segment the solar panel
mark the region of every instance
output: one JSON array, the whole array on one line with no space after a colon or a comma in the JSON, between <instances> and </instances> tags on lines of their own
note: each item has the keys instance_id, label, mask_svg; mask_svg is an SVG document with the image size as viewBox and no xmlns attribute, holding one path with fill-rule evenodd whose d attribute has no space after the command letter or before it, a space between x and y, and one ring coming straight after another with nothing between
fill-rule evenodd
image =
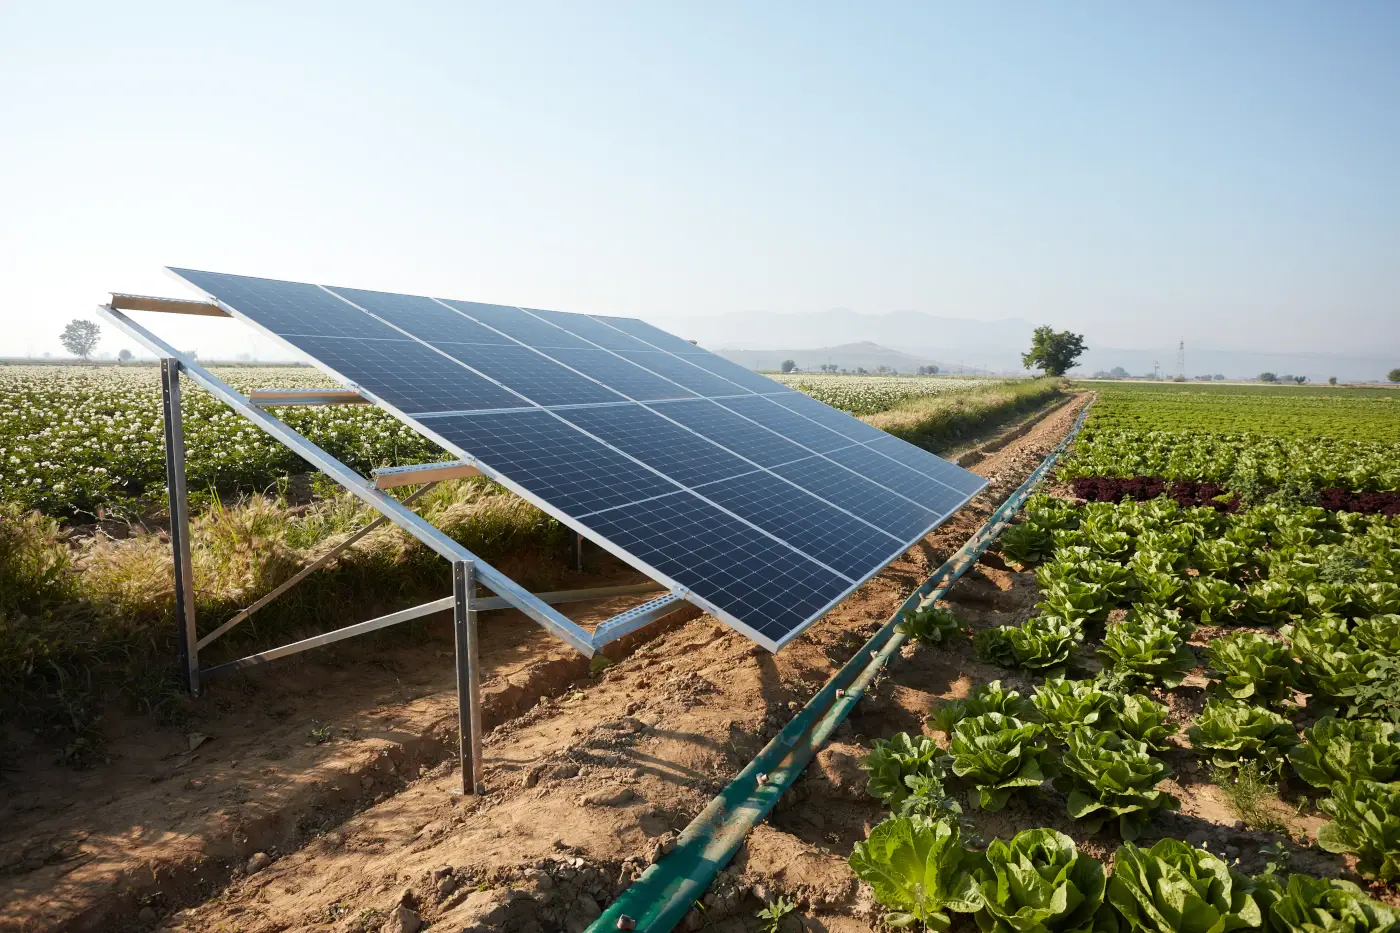
<instances>
[{"instance_id":1,"label":"solar panel","mask_svg":"<svg viewBox=\"0 0 1400 933\"><path fill-rule=\"evenodd\" d=\"M603 317L175 269L178 274L237 316L311 356L317 365L522 496L765 646L775 651L958 508L986 484L980 477L638 319Z\"/></svg>"}]
</instances>

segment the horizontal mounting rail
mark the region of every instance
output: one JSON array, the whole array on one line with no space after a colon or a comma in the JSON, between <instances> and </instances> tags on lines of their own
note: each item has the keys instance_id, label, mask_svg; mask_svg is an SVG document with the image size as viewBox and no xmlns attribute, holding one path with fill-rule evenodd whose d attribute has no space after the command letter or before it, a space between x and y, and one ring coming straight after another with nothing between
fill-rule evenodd
<instances>
[{"instance_id":1,"label":"horizontal mounting rail","mask_svg":"<svg viewBox=\"0 0 1400 933\"><path fill-rule=\"evenodd\" d=\"M211 302L197 300L164 298L116 293L112 293L111 307L115 309L148 311L231 318L230 314Z\"/></svg>"},{"instance_id":2,"label":"horizontal mounting rail","mask_svg":"<svg viewBox=\"0 0 1400 933\"><path fill-rule=\"evenodd\" d=\"M686 605L685 601L673 594L669 593L618 614L598 625L593 634L593 644L595 649L633 632L657 620Z\"/></svg>"},{"instance_id":3,"label":"horizontal mounting rail","mask_svg":"<svg viewBox=\"0 0 1400 933\"><path fill-rule=\"evenodd\" d=\"M662 592L666 588L654 583L636 584L537 593L533 595L542 601L551 604L586 601L632 595L643 595L647 593ZM474 608L480 611L511 608L511 604L499 597L477 597L474 601Z\"/></svg>"},{"instance_id":4,"label":"horizontal mounting rail","mask_svg":"<svg viewBox=\"0 0 1400 933\"><path fill-rule=\"evenodd\" d=\"M451 461L375 469L372 473L375 487L382 490L386 489L484 475L476 467L463 461Z\"/></svg>"},{"instance_id":5,"label":"horizontal mounting rail","mask_svg":"<svg viewBox=\"0 0 1400 933\"><path fill-rule=\"evenodd\" d=\"M248 396L252 403L265 406L305 406L347 404L372 404L355 390L345 389L253 389Z\"/></svg>"},{"instance_id":6,"label":"horizontal mounting rail","mask_svg":"<svg viewBox=\"0 0 1400 933\"><path fill-rule=\"evenodd\" d=\"M230 406L270 435L450 562L472 561L479 581L555 635L589 658L595 653L591 634L539 599L499 570L483 561L456 541L287 425L250 402L246 397L199 365L191 356L178 350L112 305L100 305L97 310L100 315L157 354L177 361L182 371L221 401Z\"/></svg>"}]
</instances>

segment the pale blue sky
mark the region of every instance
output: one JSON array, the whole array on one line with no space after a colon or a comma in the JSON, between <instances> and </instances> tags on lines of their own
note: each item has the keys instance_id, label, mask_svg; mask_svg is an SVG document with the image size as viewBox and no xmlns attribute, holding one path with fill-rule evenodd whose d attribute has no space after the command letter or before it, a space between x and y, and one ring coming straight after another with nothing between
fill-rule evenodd
<instances>
[{"instance_id":1,"label":"pale blue sky","mask_svg":"<svg viewBox=\"0 0 1400 933\"><path fill-rule=\"evenodd\" d=\"M0 353L57 350L57 330L114 290L184 295L160 270L166 264L662 320L751 309L791 312L846 307L869 313L905 309L983 319L1014 317L1080 330L1101 347L1194 346L1372 352L1400 348L1400 10L1396 2L709 4L25 4L0 1Z\"/></svg>"}]
</instances>

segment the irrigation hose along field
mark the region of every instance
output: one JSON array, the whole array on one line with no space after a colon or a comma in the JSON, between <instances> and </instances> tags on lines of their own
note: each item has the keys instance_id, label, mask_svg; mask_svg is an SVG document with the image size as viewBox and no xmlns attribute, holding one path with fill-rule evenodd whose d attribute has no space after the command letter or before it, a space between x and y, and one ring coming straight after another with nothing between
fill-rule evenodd
<instances>
[{"instance_id":1,"label":"irrigation hose along field","mask_svg":"<svg viewBox=\"0 0 1400 933\"><path fill-rule=\"evenodd\" d=\"M703 896L720 870L728 863L754 826L766 817L853 708L908 636L897 628L906 616L933 605L977 561L1078 433L1090 408L1084 405L1069 433L960 549L912 592L892 616L785 726L680 835L674 851L650 867L588 928L590 933L627 928L668 933Z\"/></svg>"}]
</instances>

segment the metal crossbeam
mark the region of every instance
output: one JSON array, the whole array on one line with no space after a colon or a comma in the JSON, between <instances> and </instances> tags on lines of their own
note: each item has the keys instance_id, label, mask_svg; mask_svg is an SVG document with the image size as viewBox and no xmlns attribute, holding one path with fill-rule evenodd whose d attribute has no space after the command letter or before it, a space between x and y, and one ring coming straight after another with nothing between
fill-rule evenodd
<instances>
[{"instance_id":1,"label":"metal crossbeam","mask_svg":"<svg viewBox=\"0 0 1400 933\"><path fill-rule=\"evenodd\" d=\"M595 648L599 648L639 629L686 605L685 601L673 594L668 593L612 617L597 626L593 634L593 641Z\"/></svg>"},{"instance_id":2,"label":"metal crossbeam","mask_svg":"<svg viewBox=\"0 0 1400 933\"><path fill-rule=\"evenodd\" d=\"M356 391L347 389L252 389L248 397L252 403L264 406L308 406L346 404L373 404Z\"/></svg>"},{"instance_id":3,"label":"metal crossbeam","mask_svg":"<svg viewBox=\"0 0 1400 933\"><path fill-rule=\"evenodd\" d=\"M111 307L117 309L151 311L206 316L233 317L217 305L211 302L197 300L164 298L116 293L112 293Z\"/></svg>"},{"instance_id":4,"label":"metal crossbeam","mask_svg":"<svg viewBox=\"0 0 1400 933\"><path fill-rule=\"evenodd\" d=\"M453 479L474 477L483 475L481 471L474 466L462 461L430 463L375 469L372 474L376 488L385 489Z\"/></svg>"}]
</instances>

